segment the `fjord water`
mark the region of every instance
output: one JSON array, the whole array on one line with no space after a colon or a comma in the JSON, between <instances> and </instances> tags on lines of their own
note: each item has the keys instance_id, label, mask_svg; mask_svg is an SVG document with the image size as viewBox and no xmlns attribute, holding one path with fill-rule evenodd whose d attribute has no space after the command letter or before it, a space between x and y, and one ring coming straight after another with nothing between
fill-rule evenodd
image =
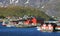
<instances>
[{"instance_id":1,"label":"fjord water","mask_svg":"<svg viewBox=\"0 0 60 36\"><path fill-rule=\"evenodd\" d=\"M0 25L0 36L60 36L60 32L42 32L37 30L37 28L15 28L17 27L9 28L5 27L1 25L1 22Z\"/></svg>"}]
</instances>

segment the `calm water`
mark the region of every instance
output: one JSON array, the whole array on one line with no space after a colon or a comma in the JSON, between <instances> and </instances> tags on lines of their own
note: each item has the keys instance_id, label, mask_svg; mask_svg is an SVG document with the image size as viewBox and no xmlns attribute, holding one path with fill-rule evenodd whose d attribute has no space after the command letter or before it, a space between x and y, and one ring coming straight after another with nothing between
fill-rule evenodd
<instances>
[{"instance_id":1,"label":"calm water","mask_svg":"<svg viewBox=\"0 0 60 36\"><path fill-rule=\"evenodd\" d=\"M47 32L41 32L36 29L38 28L8 28L3 26L2 27L0 23L0 36L60 36L60 32L49 32L51 33Z\"/></svg>"}]
</instances>

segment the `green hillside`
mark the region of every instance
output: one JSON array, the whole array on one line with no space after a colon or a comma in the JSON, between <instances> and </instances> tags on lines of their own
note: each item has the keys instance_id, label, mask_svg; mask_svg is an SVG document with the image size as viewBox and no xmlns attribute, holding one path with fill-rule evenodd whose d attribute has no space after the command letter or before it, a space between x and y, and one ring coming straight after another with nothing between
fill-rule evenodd
<instances>
[{"instance_id":1,"label":"green hillside","mask_svg":"<svg viewBox=\"0 0 60 36\"><path fill-rule=\"evenodd\" d=\"M10 6L5 8L3 7L4 8L0 7L0 16L19 16L28 15L29 16L30 15L39 16L43 18L49 19L49 18L46 14L42 13L44 12L39 9L28 7L23 7L17 6L19 7L15 6Z\"/></svg>"}]
</instances>

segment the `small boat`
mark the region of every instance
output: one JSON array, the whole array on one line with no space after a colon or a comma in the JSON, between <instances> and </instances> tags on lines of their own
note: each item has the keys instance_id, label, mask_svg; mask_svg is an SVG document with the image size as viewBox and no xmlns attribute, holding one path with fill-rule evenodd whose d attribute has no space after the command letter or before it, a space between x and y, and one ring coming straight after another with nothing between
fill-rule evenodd
<instances>
[{"instance_id":1,"label":"small boat","mask_svg":"<svg viewBox=\"0 0 60 36\"><path fill-rule=\"evenodd\" d=\"M20 21L21 22L17 21L10 21L10 22L6 24L5 21L4 21L2 25L6 27L12 27L23 28L31 28L39 26L37 25L39 24L36 25L32 23L28 24L26 24Z\"/></svg>"},{"instance_id":2,"label":"small boat","mask_svg":"<svg viewBox=\"0 0 60 36\"><path fill-rule=\"evenodd\" d=\"M48 21L43 24L41 24L39 28L36 28L39 30L43 32L59 32L60 30L60 23L57 21Z\"/></svg>"}]
</instances>

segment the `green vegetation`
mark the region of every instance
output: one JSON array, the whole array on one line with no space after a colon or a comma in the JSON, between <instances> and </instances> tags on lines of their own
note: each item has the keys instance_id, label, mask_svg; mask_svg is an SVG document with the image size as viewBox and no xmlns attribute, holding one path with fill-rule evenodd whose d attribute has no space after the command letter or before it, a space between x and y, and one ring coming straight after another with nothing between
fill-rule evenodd
<instances>
[{"instance_id":1,"label":"green vegetation","mask_svg":"<svg viewBox=\"0 0 60 36\"><path fill-rule=\"evenodd\" d=\"M4 8L5 7L0 7L0 16L21 16L26 15L31 16L29 15L39 16L43 18L49 19L49 18L44 12L39 9L29 7L25 7L15 6L11 6Z\"/></svg>"}]
</instances>

